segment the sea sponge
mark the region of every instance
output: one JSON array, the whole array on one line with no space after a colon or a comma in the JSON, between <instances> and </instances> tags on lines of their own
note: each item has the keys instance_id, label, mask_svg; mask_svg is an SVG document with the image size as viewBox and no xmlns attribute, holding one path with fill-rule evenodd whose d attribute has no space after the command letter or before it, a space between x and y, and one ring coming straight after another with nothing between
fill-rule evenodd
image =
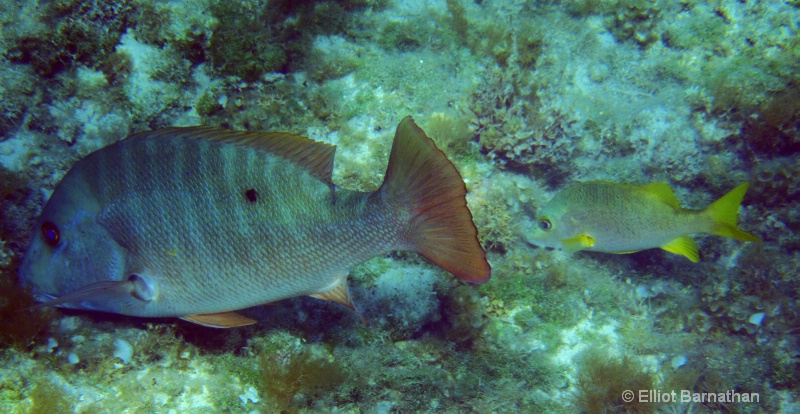
<instances>
[{"instance_id":1,"label":"sea sponge","mask_svg":"<svg viewBox=\"0 0 800 414\"><path fill-rule=\"evenodd\" d=\"M659 39L658 27L660 10L660 5L658 1L644 0L620 0L613 14L606 19L606 26L613 35L621 42L632 40L642 47L646 47Z\"/></svg>"},{"instance_id":2,"label":"sea sponge","mask_svg":"<svg viewBox=\"0 0 800 414\"><path fill-rule=\"evenodd\" d=\"M439 271L420 265L406 264L399 266L388 259L379 259L362 266L364 270L373 271L375 275L369 286L357 301L359 306L366 316L371 329L384 331L384 335L396 340L409 339L429 325L439 321L441 305L436 293L436 284L441 282L442 278Z\"/></svg>"},{"instance_id":3,"label":"sea sponge","mask_svg":"<svg viewBox=\"0 0 800 414\"><path fill-rule=\"evenodd\" d=\"M485 321L485 307L482 301L481 297L476 288L471 286L462 285L456 287L449 292L446 302L445 312L445 316L448 326L446 335L448 339L459 342L465 342L475 338L480 333Z\"/></svg>"}]
</instances>

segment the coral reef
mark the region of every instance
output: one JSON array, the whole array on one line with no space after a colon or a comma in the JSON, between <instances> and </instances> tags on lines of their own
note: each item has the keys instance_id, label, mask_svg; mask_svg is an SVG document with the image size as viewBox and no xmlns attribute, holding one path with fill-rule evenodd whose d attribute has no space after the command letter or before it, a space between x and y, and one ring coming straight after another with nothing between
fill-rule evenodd
<instances>
[{"instance_id":1,"label":"coral reef","mask_svg":"<svg viewBox=\"0 0 800 414\"><path fill-rule=\"evenodd\" d=\"M798 1L726 2L622 0L389 2L384 0L132 2L49 1L0 3L0 322L0 412L122 412L134 405L147 412L800 412L800 339L797 298L800 294L800 212L795 203L800 193L800 42ZM457 166L469 191L467 201L493 269L493 279L481 286L464 285L412 253L391 253L355 267L350 274L351 295L368 324L338 304L301 297L243 311L260 324L234 330L213 330L169 319L147 319L38 307L17 282L17 270L44 200L74 161L131 133L168 126L209 125L244 130L288 131L337 145L333 182L346 189L374 190L381 184L396 122L409 113ZM696 265L656 250L624 255L554 251L527 245L525 236L543 205L568 184L594 180L642 184L667 181L687 208L702 208L741 182L752 183L739 214L739 225L764 238L764 244L746 244L711 236L696 238L704 255ZM759 393L759 404L722 401L641 403L621 400L624 389Z\"/></svg>"},{"instance_id":2,"label":"coral reef","mask_svg":"<svg viewBox=\"0 0 800 414\"><path fill-rule=\"evenodd\" d=\"M35 17L40 19L40 26L30 33L20 33L13 46L7 51L10 62L29 65L40 76L50 78L79 64L95 67L103 62L108 56L112 54L121 34L125 32L129 26L136 26L136 19L143 16L135 16L134 5L130 2L99 2L91 4L78 1L67 0L48 3Z\"/></svg>"}]
</instances>

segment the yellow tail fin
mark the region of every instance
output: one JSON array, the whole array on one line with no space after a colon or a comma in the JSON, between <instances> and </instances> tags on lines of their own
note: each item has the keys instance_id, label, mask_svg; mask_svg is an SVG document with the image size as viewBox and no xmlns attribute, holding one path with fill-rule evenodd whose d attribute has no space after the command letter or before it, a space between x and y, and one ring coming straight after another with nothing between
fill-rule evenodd
<instances>
[{"instance_id":1,"label":"yellow tail fin","mask_svg":"<svg viewBox=\"0 0 800 414\"><path fill-rule=\"evenodd\" d=\"M758 242L762 242L761 238L741 230L738 226L738 210L744 196L749 186L749 183L743 183L726 194L708 207L704 213L710 217L714 223L708 233L745 241Z\"/></svg>"}]
</instances>

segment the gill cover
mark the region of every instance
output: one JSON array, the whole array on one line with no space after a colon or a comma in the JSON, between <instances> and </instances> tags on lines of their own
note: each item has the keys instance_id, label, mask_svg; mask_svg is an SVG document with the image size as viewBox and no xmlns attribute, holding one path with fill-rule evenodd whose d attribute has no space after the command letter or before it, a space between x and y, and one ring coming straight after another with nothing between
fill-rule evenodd
<instances>
[{"instance_id":1,"label":"gill cover","mask_svg":"<svg viewBox=\"0 0 800 414\"><path fill-rule=\"evenodd\" d=\"M34 295L40 300L53 300L69 295L96 283L126 281L125 270L127 252L98 220L100 209L96 198L79 171L72 169L56 188L37 222L33 232L33 237L20 269L20 277L24 286L32 289ZM84 300L83 304L73 301L61 301L56 305L67 307L108 306L101 301L88 302Z\"/></svg>"}]
</instances>

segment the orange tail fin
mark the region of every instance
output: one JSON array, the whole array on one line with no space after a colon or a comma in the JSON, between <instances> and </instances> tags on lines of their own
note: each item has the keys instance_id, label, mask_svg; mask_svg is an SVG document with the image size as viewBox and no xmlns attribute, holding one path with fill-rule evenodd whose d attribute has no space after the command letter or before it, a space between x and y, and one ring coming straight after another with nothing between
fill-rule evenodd
<instances>
[{"instance_id":1,"label":"orange tail fin","mask_svg":"<svg viewBox=\"0 0 800 414\"><path fill-rule=\"evenodd\" d=\"M415 123L409 116L402 120L397 129L384 182L378 192L388 204L399 205L400 209L410 211L408 234L403 235L410 248L459 278L473 283L483 283L490 279L491 269L477 237L477 231L466 203L466 187L456 168Z\"/></svg>"}]
</instances>

